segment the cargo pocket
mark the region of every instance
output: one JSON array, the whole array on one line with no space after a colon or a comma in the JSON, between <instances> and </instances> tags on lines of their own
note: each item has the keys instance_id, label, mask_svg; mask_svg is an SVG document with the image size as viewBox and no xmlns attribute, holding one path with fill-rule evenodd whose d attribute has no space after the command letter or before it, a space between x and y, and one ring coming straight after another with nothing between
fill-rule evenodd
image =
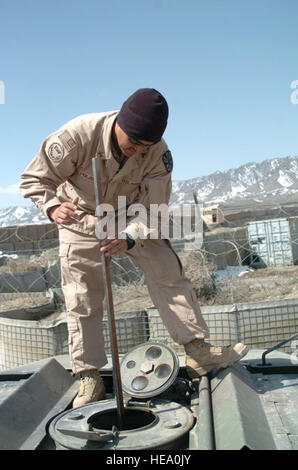
<instances>
[{"instance_id":1,"label":"cargo pocket","mask_svg":"<svg viewBox=\"0 0 298 470\"><path fill-rule=\"evenodd\" d=\"M71 245L70 243L60 243L59 250L60 265L61 277L61 287L63 291L65 301L65 305L68 312L70 310L73 308L75 301L75 294L76 290L70 270L69 263L69 256Z\"/></svg>"},{"instance_id":2,"label":"cargo pocket","mask_svg":"<svg viewBox=\"0 0 298 470\"><path fill-rule=\"evenodd\" d=\"M70 244L68 243L60 243L59 248L60 269L61 273L61 287L63 288L67 283L68 276L67 274L69 270L68 265L68 256L70 248Z\"/></svg>"}]
</instances>

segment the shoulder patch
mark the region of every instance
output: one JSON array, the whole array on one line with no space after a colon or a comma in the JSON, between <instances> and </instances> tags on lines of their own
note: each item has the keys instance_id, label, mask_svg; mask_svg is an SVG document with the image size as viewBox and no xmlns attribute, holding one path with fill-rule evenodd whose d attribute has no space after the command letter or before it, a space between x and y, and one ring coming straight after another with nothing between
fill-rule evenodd
<instances>
[{"instance_id":1,"label":"shoulder patch","mask_svg":"<svg viewBox=\"0 0 298 470\"><path fill-rule=\"evenodd\" d=\"M57 136L53 137L48 141L46 145L47 149L46 150L46 154L53 164L57 165L75 148L76 148L78 144L67 130L65 130Z\"/></svg>"},{"instance_id":2,"label":"shoulder patch","mask_svg":"<svg viewBox=\"0 0 298 470\"><path fill-rule=\"evenodd\" d=\"M171 172L173 168L173 162L172 155L169 149L163 154L162 159L164 164L167 171L167 172Z\"/></svg>"},{"instance_id":3,"label":"shoulder patch","mask_svg":"<svg viewBox=\"0 0 298 470\"><path fill-rule=\"evenodd\" d=\"M64 147L60 144L56 142L52 144L51 144L48 150L48 156L52 162L57 163L58 163L63 159L64 155Z\"/></svg>"},{"instance_id":4,"label":"shoulder patch","mask_svg":"<svg viewBox=\"0 0 298 470\"><path fill-rule=\"evenodd\" d=\"M73 148L75 148L77 144L70 134L66 129L63 133L58 136L59 139L69 153Z\"/></svg>"}]
</instances>

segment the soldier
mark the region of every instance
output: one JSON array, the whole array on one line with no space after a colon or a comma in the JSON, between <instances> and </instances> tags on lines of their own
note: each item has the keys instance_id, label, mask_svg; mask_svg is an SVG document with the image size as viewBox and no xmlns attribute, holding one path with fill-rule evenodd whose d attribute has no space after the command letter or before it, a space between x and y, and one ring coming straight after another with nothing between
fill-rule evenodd
<instances>
[{"instance_id":1,"label":"soldier","mask_svg":"<svg viewBox=\"0 0 298 470\"><path fill-rule=\"evenodd\" d=\"M99 176L103 192L103 202L109 204L117 210L118 196L126 196L127 207L136 202L141 203L150 211L150 204L168 204L171 191L172 155L162 137L167 125L169 107L164 97L154 89L144 88L137 91L126 100L119 111L82 115L72 120L50 135L43 143L37 155L22 174L21 190L25 198L30 197L39 209L57 225L59 233L59 253L61 268L62 285L68 317L69 353L73 374L79 374L81 384L79 392L73 403L74 407L105 398L105 390L99 371L107 362L101 323L103 315L104 294L99 243L95 233L96 225L94 187L92 172L92 158L98 155L100 162ZM193 287L185 276L181 263L168 240L150 238L150 228L146 220L142 221L135 217L130 217L122 232L103 241L101 249L109 258L126 252L144 272L150 295L164 322L174 342L184 345L186 353L186 366L190 377L202 376L215 368L227 367L242 358L249 349L240 343L228 348L215 347L205 341L208 336L208 328L202 316Z\"/></svg>"}]
</instances>

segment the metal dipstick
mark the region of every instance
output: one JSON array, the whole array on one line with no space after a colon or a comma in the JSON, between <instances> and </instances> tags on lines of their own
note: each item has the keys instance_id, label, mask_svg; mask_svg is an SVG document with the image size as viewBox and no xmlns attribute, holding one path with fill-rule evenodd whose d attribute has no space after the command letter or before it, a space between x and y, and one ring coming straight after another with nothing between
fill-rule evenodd
<instances>
[{"instance_id":1,"label":"metal dipstick","mask_svg":"<svg viewBox=\"0 0 298 470\"><path fill-rule=\"evenodd\" d=\"M113 380L117 405L117 411L119 422L119 429L122 429L124 425L124 407L122 389L121 377L119 359L117 338L116 331L114 311L110 272L110 263L107 259L104 253L101 253L102 267L106 304L108 317L109 330L111 341L112 358L113 368ZM99 160L97 156L92 159L92 167L93 173L96 207L102 203L102 191L99 177L98 179L99 169ZM101 248L102 240L99 240L99 245ZM100 218L98 215L98 221L100 224Z\"/></svg>"}]
</instances>

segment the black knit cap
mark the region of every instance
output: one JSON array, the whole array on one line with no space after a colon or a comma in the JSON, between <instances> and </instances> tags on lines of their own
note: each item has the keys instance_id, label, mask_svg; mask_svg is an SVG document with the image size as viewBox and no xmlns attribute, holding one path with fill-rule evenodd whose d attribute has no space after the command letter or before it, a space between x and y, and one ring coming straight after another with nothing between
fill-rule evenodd
<instances>
[{"instance_id":1,"label":"black knit cap","mask_svg":"<svg viewBox=\"0 0 298 470\"><path fill-rule=\"evenodd\" d=\"M168 105L164 97L157 90L150 88L142 88L133 93L123 104L117 117L117 121L120 127L129 137L150 142L158 142L161 138L167 126L168 112Z\"/></svg>"}]
</instances>

